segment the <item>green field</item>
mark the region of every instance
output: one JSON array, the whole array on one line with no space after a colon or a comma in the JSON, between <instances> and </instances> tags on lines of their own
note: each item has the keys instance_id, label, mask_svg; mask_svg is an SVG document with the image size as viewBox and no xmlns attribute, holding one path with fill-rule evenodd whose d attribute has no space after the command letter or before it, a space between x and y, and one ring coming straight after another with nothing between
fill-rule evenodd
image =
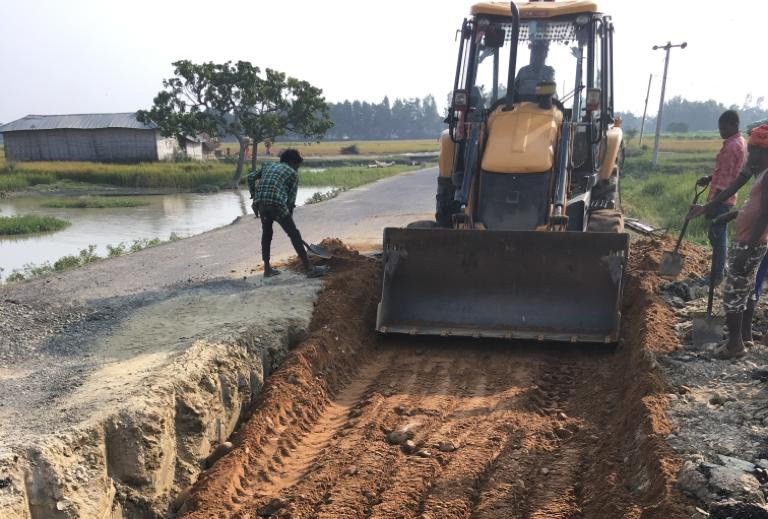
<instances>
[{"instance_id":1,"label":"green field","mask_svg":"<svg viewBox=\"0 0 768 519\"><path fill-rule=\"evenodd\" d=\"M235 164L227 161L185 162L159 162L132 164L112 164L88 162L9 162L0 156L0 193L80 188L85 189L90 185L105 185L129 188L149 188L185 191L195 190L203 186L226 187L234 174ZM307 171L314 166L312 161L307 161L304 169L300 171L301 183L306 186L330 186L350 188L415 168L409 165L401 164L386 168L368 168L369 159L361 156L350 156L345 161L339 161L340 167L327 167L327 161L316 164L325 167L324 171ZM435 149L436 141L384 141L368 143L365 149L403 152L424 150L427 143ZM331 150L330 143L321 143L326 151ZM241 183L245 182L246 167Z\"/></svg>"},{"instance_id":2,"label":"green field","mask_svg":"<svg viewBox=\"0 0 768 519\"><path fill-rule=\"evenodd\" d=\"M360 155L394 155L406 153L435 152L439 149L437 135L434 139L411 140L361 141L357 140L343 141L324 141L317 143L276 142L271 149L272 155L277 156L283 149L290 148L298 149L304 158L343 155L342 149L355 145ZM236 156L239 150L238 143L227 143L221 145L222 153L226 154L228 149L231 156ZM262 142L258 147L259 156L266 151Z\"/></svg>"},{"instance_id":3,"label":"green field","mask_svg":"<svg viewBox=\"0 0 768 519\"><path fill-rule=\"evenodd\" d=\"M661 142L658 167L653 169L651 149L640 150L635 147L629 147L621 181L621 200L626 216L635 217L661 228L666 228L673 233L678 233L690 206L694 195L694 186L697 179L713 172L716 155L722 144L722 140L718 138L691 138L685 139L668 137ZM707 221L702 217L692 221L687 232L687 239L699 243L707 243ZM739 197L739 203L743 203L750 186L744 186ZM700 199L706 201L707 190Z\"/></svg>"}]
</instances>

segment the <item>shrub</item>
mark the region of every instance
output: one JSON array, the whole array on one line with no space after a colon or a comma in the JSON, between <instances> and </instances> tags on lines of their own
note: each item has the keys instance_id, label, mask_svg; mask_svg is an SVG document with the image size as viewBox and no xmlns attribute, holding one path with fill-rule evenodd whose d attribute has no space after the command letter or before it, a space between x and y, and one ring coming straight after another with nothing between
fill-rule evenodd
<instances>
[{"instance_id":1,"label":"shrub","mask_svg":"<svg viewBox=\"0 0 768 519\"><path fill-rule=\"evenodd\" d=\"M43 207L54 208L105 208L128 207L136 207L149 205L149 201L123 198L101 197L83 197L72 199L59 199L47 202L42 204Z\"/></svg>"},{"instance_id":2,"label":"shrub","mask_svg":"<svg viewBox=\"0 0 768 519\"><path fill-rule=\"evenodd\" d=\"M16 215L14 216L0 216L0 235L15 235L39 233L59 230L70 226L70 222L56 218L47 216L31 215Z\"/></svg>"},{"instance_id":3,"label":"shrub","mask_svg":"<svg viewBox=\"0 0 768 519\"><path fill-rule=\"evenodd\" d=\"M72 255L68 255L61 258L54 262L53 267L53 271L60 272L75 268L80 265L80 260L79 256ZM35 277L34 275L29 277Z\"/></svg>"},{"instance_id":4,"label":"shrub","mask_svg":"<svg viewBox=\"0 0 768 519\"><path fill-rule=\"evenodd\" d=\"M358 155L361 153L360 152L357 145L355 144L351 144L351 145L343 147L339 150L342 155Z\"/></svg>"},{"instance_id":5,"label":"shrub","mask_svg":"<svg viewBox=\"0 0 768 519\"><path fill-rule=\"evenodd\" d=\"M117 257L123 255L126 251L126 246L124 242L121 242L115 246L109 245L106 246L108 253L108 257Z\"/></svg>"},{"instance_id":6,"label":"shrub","mask_svg":"<svg viewBox=\"0 0 768 519\"><path fill-rule=\"evenodd\" d=\"M330 190L325 192L316 192L309 198L305 200L305 205L309 205L322 202L337 197L340 192L346 191L346 188L334 188Z\"/></svg>"}]
</instances>

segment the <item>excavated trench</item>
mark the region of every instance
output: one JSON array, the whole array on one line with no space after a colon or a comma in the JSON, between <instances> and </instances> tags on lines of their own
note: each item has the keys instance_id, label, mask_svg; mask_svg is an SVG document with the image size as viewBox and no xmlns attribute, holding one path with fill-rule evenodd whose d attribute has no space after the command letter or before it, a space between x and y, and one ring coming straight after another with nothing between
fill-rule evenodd
<instances>
[{"instance_id":1,"label":"excavated trench","mask_svg":"<svg viewBox=\"0 0 768 519\"><path fill-rule=\"evenodd\" d=\"M646 518L669 519L689 517L692 505L673 489L680 463L664 439L672 431L666 416L667 390L654 356L677 347L672 314L655 294L661 281L654 273L656 246L646 241L633 244L623 303L623 339L616 348L439 338L379 337L373 330L381 276L379 263L336 244L332 272L318 301L308 337L267 381L248 418L231 439L235 447L201 475L194 485L177 494L171 515L187 519L279 517L284 518Z\"/></svg>"},{"instance_id":2,"label":"excavated trench","mask_svg":"<svg viewBox=\"0 0 768 519\"><path fill-rule=\"evenodd\" d=\"M275 282L253 280L221 280L119 298L83 310L43 340L24 342L24 336L3 337L0 346L12 368L0 371L0 513L1 519L155 519L166 516L172 496L195 480L211 454L249 414L252 401L260 391L264 381L305 336L321 282L287 274ZM52 329L50 307L37 308L14 302L0 301L0 315L14 312L27 331L42 321L44 329Z\"/></svg>"}]
</instances>

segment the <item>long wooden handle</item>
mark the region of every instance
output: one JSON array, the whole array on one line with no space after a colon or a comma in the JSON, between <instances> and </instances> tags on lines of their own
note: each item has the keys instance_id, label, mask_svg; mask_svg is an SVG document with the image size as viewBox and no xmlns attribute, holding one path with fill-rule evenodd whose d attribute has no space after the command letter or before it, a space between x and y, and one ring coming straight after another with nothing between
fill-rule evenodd
<instances>
[{"instance_id":1,"label":"long wooden handle","mask_svg":"<svg viewBox=\"0 0 768 519\"><path fill-rule=\"evenodd\" d=\"M715 288L715 276L713 275L714 259L713 255L712 264L710 270L709 288L707 308L707 318L711 318L712 313L713 299ZM725 232L725 226L720 231L720 233Z\"/></svg>"},{"instance_id":2,"label":"long wooden handle","mask_svg":"<svg viewBox=\"0 0 768 519\"><path fill-rule=\"evenodd\" d=\"M680 247L683 239L688 227L690 220L686 218L675 246L674 253L677 254ZM696 205L701 194L705 191L706 187L705 185L702 189L698 190L695 189L695 195L693 199L692 205Z\"/></svg>"},{"instance_id":3,"label":"long wooden handle","mask_svg":"<svg viewBox=\"0 0 768 519\"><path fill-rule=\"evenodd\" d=\"M686 219L683 225L679 236L677 240L676 245L674 249L674 253L677 254L689 224L690 220ZM694 204L695 206L695 201Z\"/></svg>"}]
</instances>

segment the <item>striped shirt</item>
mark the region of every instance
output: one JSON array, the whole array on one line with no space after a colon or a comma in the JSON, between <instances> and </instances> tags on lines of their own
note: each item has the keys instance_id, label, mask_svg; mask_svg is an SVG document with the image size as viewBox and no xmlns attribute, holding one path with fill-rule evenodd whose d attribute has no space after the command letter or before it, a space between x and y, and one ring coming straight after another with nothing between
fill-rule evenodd
<instances>
[{"instance_id":1,"label":"striped shirt","mask_svg":"<svg viewBox=\"0 0 768 519\"><path fill-rule=\"evenodd\" d=\"M740 132L724 140L723 145L717 156L715 170L712 177L708 200L712 200L716 196L718 192L725 190L737 177L743 168L746 162L746 143ZM735 205L737 198L735 194L723 203L731 206Z\"/></svg>"}]
</instances>

